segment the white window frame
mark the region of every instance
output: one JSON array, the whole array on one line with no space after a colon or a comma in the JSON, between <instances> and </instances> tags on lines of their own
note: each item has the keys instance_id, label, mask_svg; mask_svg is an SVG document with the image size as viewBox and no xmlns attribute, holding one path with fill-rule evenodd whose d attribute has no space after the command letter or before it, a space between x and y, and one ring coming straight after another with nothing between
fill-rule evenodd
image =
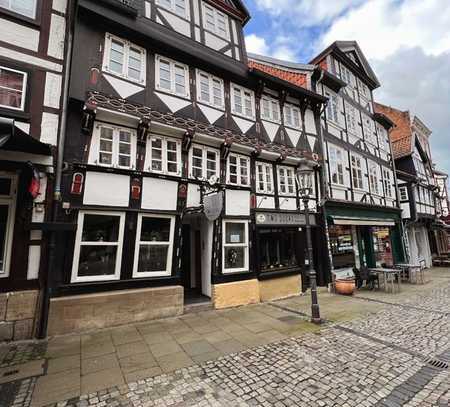
<instances>
[{"instance_id":1,"label":"white window frame","mask_svg":"<svg viewBox=\"0 0 450 407\"><path fill-rule=\"evenodd\" d=\"M275 98L271 97L267 95L262 95L260 101L260 111L262 120L270 121L278 124L281 123L280 102ZM267 114L266 112L265 103L267 103Z\"/></svg>"},{"instance_id":2,"label":"white window frame","mask_svg":"<svg viewBox=\"0 0 450 407\"><path fill-rule=\"evenodd\" d=\"M0 6L0 9L4 9L16 14L21 15L28 18L35 20L36 19L37 5L38 4L37 1L39 0L32 0L33 4L33 7L32 14L30 15L25 14L13 8L13 4L14 2L13 0L9 0L9 5L5 6Z\"/></svg>"},{"instance_id":3,"label":"white window frame","mask_svg":"<svg viewBox=\"0 0 450 407\"><path fill-rule=\"evenodd\" d=\"M336 185L345 186L345 172L344 174L345 167L344 154L344 150L338 147L333 145L329 145L329 156L330 178L330 183ZM338 182L334 182L333 179L335 173L337 178Z\"/></svg>"},{"instance_id":4,"label":"white window frame","mask_svg":"<svg viewBox=\"0 0 450 407\"><path fill-rule=\"evenodd\" d=\"M390 169L383 168L382 171L383 184L385 191L385 195L388 199L393 197L393 190L392 192L393 184L393 180L391 179L393 176Z\"/></svg>"},{"instance_id":5,"label":"white window frame","mask_svg":"<svg viewBox=\"0 0 450 407\"><path fill-rule=\"evenodd\" d=\"M229 20L227 15L214 7L202 1L202 6L203 28L206 30L213 33L218 36L224 39L228 40L230 39ZM213 14L213 18L214 22L213 21L214 28L208 26L208 20L207 13L208 9ZM225 32L222 32L219 28L219 17L224 19Z\"/></svg>"},{"instance_id":6,"label":"white window frame","mask_svg":"<svg viewBox=\"0 0 450 407\"><path fill-rule=\"evenodd\" d=\"M255 95L253 91L238 85L231 83L230 89L231 99L231 108L232 114L246 118L254 120L255 118ZM242 112L236 111L235 89L239 91L241 99ZM247 115L246 112L247 107L246 106L247 102L250 102L251 106L251 115Z\"/></svg>"},{"instance_id":7,"label":"white window frame","mask_svg":"<svg viewBox=\"0 0 450 407\"><path fill-rule=\"evenodd\" d=\"M287 166L277 166L278 190L278 194L281 196L296 196L297 192L296 193L296 189L295 168ZM282 192L281 189L282 182L282 178L285 180L286 192ZM293 192L289 192L289 186L291 186L292 184ZM281 172L281 170L283 170L285 175L282 177ZM292 172L291 176L288 172Z\"/></svg>"},{"instance_id":8,"label":"white window frame","mask_svg":"<svg viewBox=\"0 0 450 407\"><path fill-rule=\"evenodd\" d=\"M155 87L158 91L171 94L188 99L190 98L190 89L189 68L186 64L180 63L176 61L166 57L159 55L155 55L155 75L156 79L155 83ZM170 90L160 86L160 64L161 60L169 64L170 76ZM176 74L175 69L176 67L184 69L184 81L185 93L178 93L176 90Z\"/></svg>"},{"instance_id":9,"label":"white window frame","mask_svg":"<svg viewBox=\"0 0 450 407\"><path fill-rule=\"evenodd\" d=\"M104 281L119 280L120 276L125 224L125 212L103 211L80 210L78 214L77 227L74 250L74 252L71 279L71 283L83 282ZM78 276L78 271L80 256L81 246L117 246L115 267L114 274L99 276ZM84 215L93 215L112 216L119 217L119 221L118 242L82 242L82 238L84 223Z\"/></svg>"},{"instance_id":10,"label":"white window frame","mask_svg":"<svg viewBox=\"0 0 450 407\"><path fill-rule=\"evenodd\" d=\"M189 6L190 8L189 0L156 0L156 4L160 7L166 10L170 11L178 16L188 20L190 19ZM181 3L184 3L184 13L179 13L177 10L177 4L181 2Z\"/></svg>"},{"instance_id":11,"label":"white window frame","mask_svg":"<svg viewBox=\"0 0 450 407\"><path fill-rule=\"evenodd\" d=\"M328 103L326 109L326 114L327 120L336 125L340 127L342 126L341 119L340 114L341 116L341 99L339 95L334 92L330 90L326 89L324 93L327 98L328 96Z\"/></svg>"},{"instance_id":12,"label":"white window frame","mask_svg":"<svg viewBox=\"0 0 450 407\"><path fill-rule=\"evenodd\" d=\"M91 142L89 157L89 163L92 164L105 167L127 169L136 169L136 160L137 138L136 130L126 127L116 126L101 122L95 122ZM112 146L112 163L110 164L100 163L100 147L101 129L106 128L111 129L113 133ZM125 131L130 133L130 166L123 166L119 165L119 155L121 155L119 150L120 144L120 131Z\"/></svg>"},{"instance_id":13,"label":"white window frame","mask_svg":"<svg viewBox=\"0 0 450 407\"><path fill-rule=\"evenodd\" d=\"M133 278L155 277L168 276L172 275L173 252L174 242L175 220L175 216L171 215L163 215L147 213L140 213L138 216L136 231L136 239L133 266ZM168 246L166 270L162 270L153 272L139 272L138 269L139 253L141 245L156 246ZM144 217L155 218L170 219L169 242L163 242L141 241L142 220Z\"/></svg>"},{"instance_id":14,"label":"white window frame","mask_svg":"<svg viewBox=\"0 0 450 407\"><path fill-rule=\"evenodd\" d=\"M189 178L195 178L193 174L193 149L196 148L202 150L202 177L196 178L202 180L208 180L207 175L208 170L207 169L207 162L212 160L207 160L207 153L210 152L214 153L216 156L215 162L216 164L215 176L218 177L220 176L220 152L216 149L208 146L197 144L192 144L192 145L189 151Z\"/></svg>"},{"instance_id":15,"label":"white window frame","mask_svg":"<svg viewBox=\"0 0 450 407\"><path fill-rule=\"evenodd\" d=\"M285 127L289 127L294 129L301 130L302 128L302 121L300 108L294 105L289 103L285 103L284 106L284 123ZM297 117L298 121L298 126L295 122L294 117ZM292 118L288 121L288 117ZM289 112L289 114L286 113Z\"/></svg>"},{"instance_id":16,"label":"white window frame","mask_svg":"<svg viewBox=\"0 0 450 407\"><path fill-rule=\"evenodd\" d=\"M354 189L362 191L365 190L364 185L364 161L362 157L358 155L354 154L351 154L350 164L351 170L351 179L352 185ZM355 175L356 173L356 177L357 185L355 185ZM355 164L359 162L359 166Z\"/></svg>"},{"instance_id":17,"label":"white window frame","mask_svg":"<svg viewBox=\"0 0 450 407\"><path fill-rule=\"evenodd\" d=\"M256 192L259 193L273 195L274 193L274 185L273 168L273 164L264 162L258 161L255 163L256 171ZM261 184L263 184L263 188L260 188ZM260 178L262 175L262 181Z\"/></svg>"},{"instance_id":18,"label":"white window frame","mask_svg":"<svg viewBox=\"0 0 450 407\"><path fill-rule=\"evenodd\" d=\"M362 113L362 119L364 135L365 141L370 143L375 146L376 146L377 141L375 133L374 122L372 118L368 115L364 113L363 115Z\"/></svg>"},{"instance_id":19,"label":"white window frame","mask_svg":"<svg viewBox=\"0 0 450 407\"><path fill-rule=\"evenodd\" d=\"M16 107L5 105L0 104L0 107L7 109L17 110L20 111L24 111L25 106L26 94L28 75L26 72L14 69L1 65L0 66L0 70L4 70L20 74L23 76L22 88L21 93L22 97L21 101L21 105L20 107ZM4 87L6 86L0 86L3 89L9 89L11 88ZM15 89L10 89L14 91L14 92L18 92L19 91Z\"/></svg>"},{"instance_id":20,"label":"white window frame","mask_svg":"<svg viewBox=\"0 0 450 407\"><path fill-rule=\"evenodd\" d=\"M9 179L11 182L11 187L9 195L0 195L0 204L8 206L8 215L6 231L5 236L5 241L3 257L3 261L4 265L3 270L0 270L0 279L8 277L10 274L10 270L11 256L14 232L15 222L16 207L17 195L17 175L9 173L0 172L0 178Z\"/></svg>"},{"instance_id":21,"label":"white window frame","mask_svg":"<svg viewBox=\"0 0 450 407\"><path fill-rule=\"evenodd\" d=\"M399 200L402 201L408 201L409 199L408 189L407 186L403 185L404 186L399 186Z\"/></svg>"},{"instance_id":22,"label":"white window frame","mask_svg":"<svg viewBox=\"0 0 450 407\"><path fill-rule=\"evenodd\" d=\"M232 152L228 155L227 162L227 184L248 187L250 187L251 183L250 157L236 153ZM236 169L237 173L236 174L237 180L236 184L230 181L230 157L236 157ZM246 174L247 180L247 184L243 184L242 182L241 163L241 159L246 160L247 176Z\"/></svg>"},{"instance_id":23,"label":"white window frame","mask_svg":"<svg viewBox=\"0 0 450 407\"><path fill-rule=\"evenodd\" d=\"M378 141L380 149L386 152L390 152L390 147L388 137L388 131L381 126L382 125L376 124L376 128Z\"/></svg>"},{"instance_id":24,"label":"white window frame","mask_svg":"<svg viewBox=\"0 0 450 407\"><path fill-rule=\"evenodd\" d=\"M349 103L346 103L346 110L347 128L348 132L349 132L356 135L358 134L358 129L357 131L358 125L358 119L357 114L358 116L358 111L354 106Z\"/></svg>"},{"instance_id":25,"label":"white window frame","mask_svg":"<svg viewBox=\"0 0 450 407\"><path fill-rule=\"evenodd\" d=\"M233 273L249 271L249 246L248 221L244 220L238 220L224 219L222 222L222 266L223 274L229 274ZM225 269L225 247L244 247L244 268L233 268ZM244 231L245 231L245 243L226 243L226 223L239 223L245 225Z\"/></svg>"},{"instance_id":26,"label":"white window frame","mask_svg":"<svg viewBox=\"0 0 450 407\"><path fill-rule=\"evenodd\" d=\"M142 47L109 33L106 33L105 39L103 61L102 70L112 75L121 77L129 81L145 86L146 82L146 50ZM122 71L120 74L109 67L112 45L112 41L114 41L122 44L124 48L124 54L122 62ZM132 48L141 53L141 57L140 78L138 79L133 78L128 75L129 66L130 50Z\"/></svg>"},{"instance_id":27,"label":"white window frame","mask_svg":"<svg viewBox=\"0 0 450 407\"><path fill-rule=\"evenodd\" d=\"M368 167L369 178L369 182L371 193L377 195L381 195L380 190L379 167L376 163L369 161Z\"/></svg>"},{"instance_id":28,"label":"white window frame","mask_svg":"<svg viewBox=\"0 0 450 407\"><path fill-rule=\"evenodd\" d=\"M225 110L224 82L222 79L212 75L208 73L197 69L196 71L197 99L198 103L206 104L212 107L217 108L221 110ZM202 100L201 77L202 75L208 78L208 93L209 101ZM220 95L221 103L216 105L215 100L215 90L218 87L214 85L219 83L220 91Z\"/></svg>"},{"instance_id":29,"label":"white window frame","mask_svg":"<svg viewBox=\"0 0 450 407\"><path fill-rule=\"evenodd\" d=\"M145 170L152 173L175 176L181 176L182 169L181 158L181 140L179 139L163 136L156 134L149 134L147 138L145 167ZM152 140L156 139L161 139L161 148L162 154L161 159L162 167L161 171L152 169ZM167 145L168 140L176 143L177 168L177 172L172 172L168 170L168 165L167 152L168 154Z\"/></svg>"}]
</instances>

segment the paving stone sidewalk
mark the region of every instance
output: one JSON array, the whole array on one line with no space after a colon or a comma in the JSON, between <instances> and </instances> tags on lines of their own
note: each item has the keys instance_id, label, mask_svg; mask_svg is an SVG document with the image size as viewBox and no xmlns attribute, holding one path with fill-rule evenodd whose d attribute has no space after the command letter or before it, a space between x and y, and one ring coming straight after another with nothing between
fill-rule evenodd
<instances>
[{"instance_id":1,"label":"paving stone sidewalk","mask_svg":"<svg viewBox=\"0 0 450 407\"><path fill-rule=\"evenodd\" d=\"M35 406L53 405L64 406L226 406L401 406L450 406L450 371L444 364L450 362L450 269L437 269L432 272L433 282L424 286L405 286L402 294L386 296L381 293L361 292L354 299L320 292L321 312L330 321L319 329L302 315L309 313L309 297L296 297L279 302L219 311L210 311L144 324L134 325L82 335L59 337L46 342L14 345L0 350L0 406Z\"/></svg>"}]
</instances>

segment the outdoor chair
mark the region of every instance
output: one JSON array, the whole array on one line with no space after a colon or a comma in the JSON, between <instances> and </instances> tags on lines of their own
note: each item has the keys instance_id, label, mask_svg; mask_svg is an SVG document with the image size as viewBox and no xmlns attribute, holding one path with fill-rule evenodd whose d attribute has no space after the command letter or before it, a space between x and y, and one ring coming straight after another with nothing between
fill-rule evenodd
<instances>
[{"instance_id":1,"label":"outdoor chair","mask_svg":"<svg viewBox=\"0 0 450 407\"><path fill-rule=\"evenodd\" d=\"M359 269L355 268L354 269L355 274L356 278L357 286L358 289L362 287L365 280L366 285L369 289L373 290L375 287L375 283L378 289L380 288L379 279L377 274L372 274L367 267L364 266Z\"/></svg>"}]
</instances>

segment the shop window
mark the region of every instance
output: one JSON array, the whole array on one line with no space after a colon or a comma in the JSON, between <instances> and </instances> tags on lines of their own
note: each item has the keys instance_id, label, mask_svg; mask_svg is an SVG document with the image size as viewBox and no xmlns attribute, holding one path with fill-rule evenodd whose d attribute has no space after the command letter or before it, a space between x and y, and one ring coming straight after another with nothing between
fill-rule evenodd
<instances>
[{"instance_id":1,"label":"shop window","mask_svg":"<svg viewBox=\"0 0 450 407\"><path fill-rule=\"evenodd\" d=\"M156 89L179 96L186 98L189 98L190 93L189 90L189 70L188 66L158 55L156 57Z\"/></svg>"},{"instance_id":2,"label":"shop window","mask_svg":"<svg viewBox=\"0 0 450 407\"><path fill-rule=\"evenodd\" d=\"M256 174L257 180L256 185L256 189L258 193L273 194L274 190L273 181L273 168L272 164L266 163L256 162Z\"/></svg>"},{"instance_id":3,"label":"shop window","mask_svg":"<svg viewBox=\"0 0 450 407\"><path fill-rule=\"evenodd\" d=\"M0 107L24 111L27 81L27 73L0 66Z\"/></svg>"},{"instance_id":4,"label":"shop window","mask_svg":"<svg viewBox=\"0 0 450 407\"><path fill-rule=\"evenodd\" d=\"M16 179L14 175L9 176L1 175L0 178L0 278L9 276L9 269L13 237L16 197Z\"/></svg>"},{"instance_id":5,"label":"shop window","mask_svg":"<svg viewBox=\"0 0 450 407\"><path fill-rule=\"evenodd\" d=\"M351 267L355 267L355 258L353 244L352 230L351 226L333 225L329 227L329 235L331 251L333 262L333 267L336 269Z\"/></svg>"},{"instance_id":6,"label":"shop window","mask_svg":"<svg viewBox=\"0 0 450 407\"><path fill-rule=\"evenodd\" d=\"M248 157L235 154L231 153L228 157L228 161L227 182L232 185L249 186L250 184L249 174L250 166L250 161Z\"/></svg>"},{"instance_id":7,"label":"shop window","mask_svg":"<svg viewBox=\"0 0 450 407\"><path fill-rule=\"evenodd\" d=\"M133 277L146 277L171 275L175 219L173 216L139 214L137 226L136 244L133 271Z\"/></svg>"},{"instance_id":8,"label":"shop window","mask_svg":"<svg viewBox=\"0 0 450 407\"><path fill-rule=\"evenodd\" d=\"M10 11L24 16L33 19L37 18L36 17L37 0L0 0L0 7Z\"/></svg>"},{"instance_id":9,"label":"shop window","mask_svg":"<svg viewBox=\"0 0 450 407\"><path fill-rule=\"evenodd\" d=\"M194 144L190 151L189 163L190 161L190 168L189 177L204 180L208 180L214 176L219 177L219 153L217 150L204 146Z\"/></svg>"},{"instance_id":10,"label":"shop window","mask_svg":"<svg viewBox=\"0 0 450 407\"><path fill-rule=\"evenodd\" d=\"M108 212L80 211L78 217L78 223L75 243L74 258L72 272L72 282L79 282L109 280L116 280L120 278L120 270L124 229L125 213L121 212Z\"/></svg>"},{"instance_id":11,"label":"shop window","mask_svg":"<svg viewBox=\"0 0 450 407\"><path fill-rule=\"evenodd\" d=\"M376 263L376 267L381 267L384 265L393 265L393 260L391 243L390 236L390 229L386 227L372 227L372 234L374 246L374 251Z\"/></svg>"},{"instance_id":12,"label":"shop window","mask_svg":"<svg viewBox=\"0 0 450 407\"><path fill-rule=\"evenodd\" d=\"M223 221L223 269L224 273L248 271L249 267L248 260L249 256L248 249L248 221L236 221Z\"/></svg>"},{"instance_id":13,"label":"shop window","mask_svg":"<svg viewBox=\"0 0 450 407\"><path fill-rule=\"evenodd\" d=\"M147 146L147 157L146 162L149 163L148 170L155 173L161 173L161 174L178 176L181 175L181 144L180 140L151 135L148 139Z\"/></svg>"},{"instance_id":14,"label":"shop window","mask_svg":"<svg viewBox=\"0 0 450 407\"><path fill-rule=\"evenodd\" d=\"M291 195L291 196L296 194L295 187L295 177L294 168L289 167L278 166L278 191L280 195Z\"/></svg>"},{"instance_id":15,"label":"shop window","mask_svg":"<svg viewBox=\"0 0 450 407\"><path fill-rule=\"evenodd\" d=\"M259 251L260 267L262 272L274 271L282 269L298 267L298 262L296 254L296 237L297 233L295 230L287 229L259 229L260 248Z\"/></svg>"}]
</instances>

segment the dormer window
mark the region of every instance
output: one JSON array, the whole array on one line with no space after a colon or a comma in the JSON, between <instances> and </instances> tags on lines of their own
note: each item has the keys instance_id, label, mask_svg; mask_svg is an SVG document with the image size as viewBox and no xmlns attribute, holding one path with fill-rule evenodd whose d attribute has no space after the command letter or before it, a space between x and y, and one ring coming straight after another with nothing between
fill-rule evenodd
<instances>
[{"instance_id":1,"label":"dormer window","mask_svg":"<svg viewBox=\"0 0 450 407\"><path fill-rule=\"evenodd\" d=\"M188 18L187 5L187 0L157 0L157 4L162 7L184 18Z\"/></svg>"},{"instance_id":2,"label":"dormer window","mask_svg":"<svg viewBox=\"0 0 450 407\"><path fill-rule=\"evenodd\" d=\"M275 99L266 95L261 96L261 119L270 121L280 123L280 106L278 100Z\"/></svg>"},{"instance_id":3,"label":"dormer window","mask_svg":"<svg viewBox=\"0 0 450 407\"><path fill-rule=\"evenodd\" d=\"M228 16L218 10L210 5L203 2L203 20L204 28L213 33L225 39L229 39Z\"/></svg>"},{"instance_id":4,"label":"dormer window","mask_svg":"<svg viewBox=\"0 0 450 407\"><path fill-rule=\"evenodd\" d=\"M231 84L231 101L232 113L241 116L252 119L256 118L255 117L255 113L254 92L247 89L234 84Z\"/></svg>"},{"instance_id":5,"label":"dormer window","mask_svg":"<svg viewBox=\"0 0 450 407\"><path fill-rule=\"evenodd\" d=\"M189 98L189 70L188 66L158 55L156 57L156 89L165 92L174 94L185 98Z\"/></svg>"},{"instance_id":6,"label":"dormer window","mask_svg":"<svg viewBox=\"0 0 450 407\"><path fill-rule=\"evenodd\" d=\"M221 79L201 71L197 70L197 99L199 102L207 104L217 108L224 109L224 87L223 80Z\"/></svg>"},{"instance_id":7,"label":"dormer window","mask_svg":"<svg viewBox=\"0 0 450 407\"><path fill-rule=\"evenodd\" d=\"M284 123L286 127L289 127L297 129L301 129L301 116L300 109L297 107L293 105L289 104L285 104L284 107Z\"/></svg>"}]
</instances>

